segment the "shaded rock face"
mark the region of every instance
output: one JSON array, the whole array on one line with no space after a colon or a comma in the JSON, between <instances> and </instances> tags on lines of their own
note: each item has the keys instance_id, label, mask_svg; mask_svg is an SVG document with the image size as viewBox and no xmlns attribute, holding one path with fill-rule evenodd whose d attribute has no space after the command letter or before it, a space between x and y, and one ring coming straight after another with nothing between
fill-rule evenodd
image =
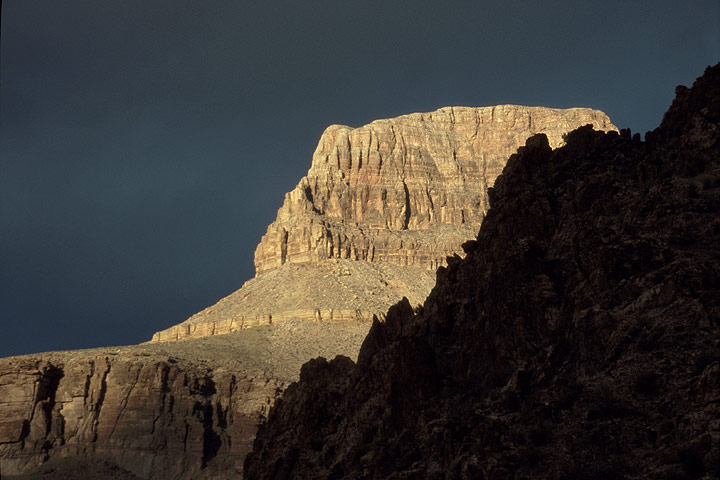
<instances>
[{"instance_id":1,"label":"shaded rock face","mask_svg":"<svg viewBox=\"0 0 720 480\"><path fill-rule=\"evenodd\" d=\"M284 204L254 253L258 275L288 262L301 263L333 258L388 262L399 265L417 265L433 270L444 264L445 256L460 252L460 243L475 235L487 209L487 189L500 173L508 157L532 134L545 132L554 147L561 144L563 134L581 125L590 124L601 130L617 130L604 113L586 108L562 109L503 105L483 108L449 107L428 113L418 113L375 122L359 128L333 125L324 132L314 154L310 170L293 191L287 194Z\"/></svg>"},{"instance_id":2,"label":"shaded rock face","mask_svg":"<svg viewBox=\"0 0 720 480\"><path fill-rule=\"evenodd\" d=\"M544 134L533 137L510 160L489 195L491 207L476 240L464 244L467 255L438 270L437 284L421 310L414 312L407 300L391 307L384 323L375 322L361 349L357 364L345 357L312 360L303 366L299 382L290 386L274 406L244 465L248 478L429 479L720 478L720 170L720 65L708 69L691 89L680 88L660 127L641 141L627 132L606 134L582 127L568 136L566 147L552 151Z\"/></svg>"},{"instance_id":3,"label":"shaded rock face","mask_svg":"<svg viewBox=\"0 0 720 480\"><path fill-rule=\"evenodd\" d=\"M253 409L245 410L233 404L239 400L246 401L255 394L265 397L266 384L250 378L239 378L230 374L218 375L194 366L180 368L172 362L165 361L97 356L69 362L29 358L6 366L0 374L0 449L2 470L5 475L19 474L51 458L74 457L107 459L142 478L199 478L211 473L204 468L212 464L212 473L237 471L236 461L246 454L256 429L258 415Z\"/></svg>"},{"instance_id":4,"label":"shaded rock face","mask_svg":"<svg viewBox=\"0 0 720 480\"><path fill-rule=\"evenodd\" d=\"M138 478L163 480L232 479L242 478L242 460L251 448L257 427L280 391L297 378L301 364L310 357L356 353L370 325L356 323L326 324L289 321L282 325L265 326L225 335L172 343L51 353L0 359L0 471L4 479L64 478L82 480L93 478L118 479Z\"/></svg>"},{"instance_id":5,"label":"shaded rock face","mask_svg":"<svg viewBox=\"0 0 720 480\"><path fill-rule=\"evenodd\" d=\"M382 318L388 308L405 296L415 305L425 300L434 282L434 271L450 255L461 253L460 244L476 235L488 206L487 192L509 157L532 134L544 132L553 146L561 145L563 134L586 123L602 130L617 130L604 113L586 108L559 109L503 105L483 108L449 107L428 113L417 113L374 122L359 128L333 125L324 132L313 156L311 168L285 200L254 253L257 276L234 293L182 323L154 334L153 343L225 333L289 318L324 321L370 321L374 315Z\"/></svg>"}]
</instances>

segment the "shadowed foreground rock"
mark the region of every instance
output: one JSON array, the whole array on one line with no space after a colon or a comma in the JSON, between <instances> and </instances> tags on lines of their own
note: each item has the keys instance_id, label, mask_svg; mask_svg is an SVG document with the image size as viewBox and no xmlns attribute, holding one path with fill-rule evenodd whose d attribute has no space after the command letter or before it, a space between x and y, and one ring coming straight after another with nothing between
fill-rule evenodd
<instances>
[{"instance_id":1,"label":"shadowed foreground rock","mask_svg":"<svg viewBox=\"0 0 720 480\"><path fill-rule=\"evenodd\" d=\"M490 195L491 207L476 241L466 242L467 258L450 260L437 274L437 286L417 314L406 300L389 309L385 323L375 323L361 349L357 365L347 358L317 359L304 364L299 382L290 386L274 406L245 463L247 479L505 479L720 478L720 156L720 65L708 69L690 90L681 86L660 127L642 141L626 132L605 134L583 127L568 136L566 147L552 152L544 135L533 136L508 162Z\"/></svg>"}]
</instances>

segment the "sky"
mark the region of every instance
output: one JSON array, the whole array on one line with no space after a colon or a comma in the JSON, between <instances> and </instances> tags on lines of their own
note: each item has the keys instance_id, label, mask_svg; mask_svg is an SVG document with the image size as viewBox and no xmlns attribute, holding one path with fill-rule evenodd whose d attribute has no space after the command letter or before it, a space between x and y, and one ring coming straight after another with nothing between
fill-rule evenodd
<instances>
[{"instance_id":1,"label":"sky","mask_svg":"<svg viewBox=\"0 0 720 480\"><path fill-rule=\"evenodd\" d=\"M720 61L720 3L716 0L599 1L396 1L84 0L5 0L2 4L0 42L0 356L141 342L231 293L254 275L253 251L287 193L307 171L320 134L330 124L361 126L375 119L444 107L507 104L599 108L619 127L643 133L656 127L672 100L676 84L690 85L706 66Z\"/></svg>"}]
</instances>

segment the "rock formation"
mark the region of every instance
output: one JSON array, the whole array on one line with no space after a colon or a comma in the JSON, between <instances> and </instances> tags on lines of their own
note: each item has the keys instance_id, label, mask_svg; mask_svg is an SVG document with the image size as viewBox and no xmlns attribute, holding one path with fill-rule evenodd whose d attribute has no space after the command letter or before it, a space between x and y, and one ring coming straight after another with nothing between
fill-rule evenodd
<instances>
[{"instance_id":1,"label":"rock formation","mask_svg":"<svg viewBox=\"0 0 720 480\"><path fill-rule=\"evenodd\" d=\"M434 283L434 268L476 233L487 207L486 187L492 184L509 154L532 133L543 131L558 145L563 133L587 122L604 129L615 129L603 113L587 109L564 110L505 106L475 109L455 108L379 121L362 128L330 127L322 138L309 173L291 193L257 249L257 276L231 295L179 325L155 334L154 343L135 346L42 354L0 359L0 470L4 477L17 479L92 476L110 479L214 479L237 478L261 417L281 390L298 376L301 364L312 357L342 354L354 358L373 318L405 295L415 306L423 302Z\"/></svg>"},{"instance_id":2,"label":"rock formation","mask_svg":"<svg viewBox=\"0 0 720 480\"><path fill-rule=\"evenodd\" d=\"M604 113L586 108L559 109L503 105L483 108L449 107L428 113L418 113L373 122L357 129L333 124L325 130L314 154L309 172L285 198L285 202L255 251L256 276L233 294L181 324L155 334L152 341L166 341L228 332L289 317L316 320L371 320L374 314L381 318L391 305L406 295L413 305L423 302L434 283L434 272L448 257L461 252L460 244L476 235L488 206L487 191L502 170L509 155L535 133L546 133L553 148L563 144L563 134L588 123L601 130L617 130ZM282 292L273 296L262 293L271 291ZM307 286L305 291L297 290L300 284Z\"/></svg>"},{"instance_id":3,"label":"rock formation","mask_svg":"<svg viewBox=\"0 0 720 480\"><path fill-rule=\"evenodd\" d=\"M534 136L512 156L489 194L491 206L476 240L464 244L467 256L438 269L437 284L420 310L403 301L390 309L384 323L375 322L361 349L357 364L345 357L312 360L303 366L300 381L290 386L274 406L245 463L246 476L255 479L503 479L720 478L720 114L720 65L709 68L690 90L682 87L659 128L647 134L644 142L627 131L602 133L585 126L569 134L565 147L552 151L545 135Z\"/></svg>"},{"instance_id":4,"label":"rock formation","mask_svg":"<svg viewBox=\"0 0 720 480\"><path fill-rule=\"evenodd\" d=\"M236 479L241 477L242 460L251 447L258 424L277 395L288 383L296 379L301 363L314 356L356 353L367 331L367 324L349 323L315 323L288 321L281 325L263 326L226 335L168 343L50 353L0 359L0 470L3 479L61 478L52 474L66 470L77 473L62 478L147 479ZM87 469L100 472L88 478L78 473Z\"/></svg>"},{"instance_id":5,"label":"rock formation","mask_svg":"<svg viewBox=\"0 0 720 480\"><path fill-rule=\"evenodd\" d=\"M287 262L303 263L332 258L388 262L399 265L418 265L433 271L445 261L446 256L458 253L460 244L475 235L487 209L487 190L502 170L509 155L529 137L538 132L546 133L553 147L561 145L563 134L581 125L590 124L601 130L615 130L608 117L600 111L580 108L562 110L539 107L503 105L483 108L448 107L429 113L417 113L375 122L356 129L338 125L329 126L321 137L308 173L286 197L284 204L254 253L258 276Z\"/></svg>"}]
</instances>

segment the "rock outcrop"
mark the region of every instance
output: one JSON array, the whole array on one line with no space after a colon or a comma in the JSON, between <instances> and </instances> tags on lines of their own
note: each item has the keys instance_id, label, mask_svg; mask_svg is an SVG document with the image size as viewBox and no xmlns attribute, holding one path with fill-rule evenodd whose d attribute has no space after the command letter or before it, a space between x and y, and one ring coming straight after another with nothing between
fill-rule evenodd
<instances>
[{"instance_id":1,"label":"rock outcrop","mask_svg":"<svg viewBox=\"0 0 720 480\"><path fill-rule=\"evenodd\" d=\"M468 256L438 270L436 286L420 310L403 300L388 311L385 323L375 322L360 351L357 364L345 357L312 360L303 366L300 381L290 386L272 409L244 465L247 477L257 479L497 479L720 478L720 115L720 67L710 67L690 90L681 86L660 127L646 135L646 142L626 131L605 134L584 126L569 134L565 147L552 151L545 135L533 136L510 160L490 193L491 206L476 240L463 244Z\"/></svg>"},{"instance_id":2,"label":"rock outcrop","mask_svg":"<svg viewBox=\"0 0 720 480\"><path fill-rule=\"evenodd\" d=\"M232 334L178 342L41 354L0 359L0 470L3 479L69 478L78 479L103 478L109 480L131 478L167 480L186 479L236 479L242 476L242 460L251 447L257 427L278 393L297 377L301 363L314 356L356 353L368 329L368 324L348 323L314 323L289 321L279 325L257 327ZM66 472L63 477L53 476L53 472ZM85 470L95 472L94 476L85 476Z\"/></svg>"},{"instance_id":3,"label":"rock outcrop","mask_svg":"<svg viewBox=\"0 0 720 480\"><path fill-rule=\"evenodd\" d=\"M600 130L617 130L606 115L600 111L584 108L562 109L501 105L481 108L449 107L428 113L418 113L373 122L357 129L334 124L325 130L313 156L311 168L293 191L287 194L284 204L255 251L256 272L260 275L287 262L298 263L316 262L329 258L347 258L355 260L381 261L399 265L418 265L433 271L445 262L446 256L460 252L460 244L475 235L487 209L487 190L502 170L508 157L534 133L545 133L554 148L563 143L562 135L579 126L589 124Z\"/></svg>"},{"instance_id":4,"label":"rock outcrop","mask_svg":"<svg viewBox=\"0 0 720 480\"><path fill-rule=\"evenodd\" d=\"M313 156L311 168L285 200L254 253L257 276L233 294L178 325L154 334L153 342L231 332L246 327L294 318L328 321L349 320L371 321L373 314L381 318L391 305L406 295L414 305L423 302L432 287L436 268L445 264L446 257L462 253L460 244L476 235L488 207L487 190L502 170L509 155L535 133L546 133L553 148L563 144L563 134L588 123L601 130L617 130L605 113L587 108L560 109L503 105L483 108L449 107L428 113L418 113L373 122L360 128L333 125L326 129Z\"/></svg>"}]
</instances>

